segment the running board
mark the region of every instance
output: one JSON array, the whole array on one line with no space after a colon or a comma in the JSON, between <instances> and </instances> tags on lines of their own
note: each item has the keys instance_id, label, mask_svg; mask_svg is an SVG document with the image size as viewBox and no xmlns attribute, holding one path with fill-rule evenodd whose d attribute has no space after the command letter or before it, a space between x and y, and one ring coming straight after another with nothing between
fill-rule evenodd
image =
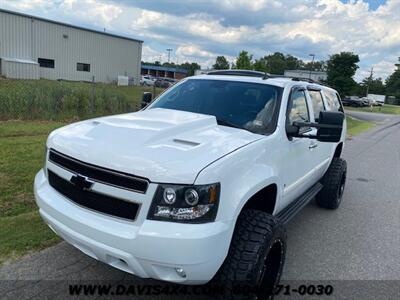
<instances>
[{"instance_id":1,"label":"running board","mask_svg":"<svg viewBox=\"0 0 400 300\"><path fill-rule=\"evenodd\" d=\"M285 208L279 212L276 216L283 224L285 224L289 222L304 206L310 202L323 187L323 185L319 182L318 182L301 196L294 201Z\"/></svg>"}]
</instances>

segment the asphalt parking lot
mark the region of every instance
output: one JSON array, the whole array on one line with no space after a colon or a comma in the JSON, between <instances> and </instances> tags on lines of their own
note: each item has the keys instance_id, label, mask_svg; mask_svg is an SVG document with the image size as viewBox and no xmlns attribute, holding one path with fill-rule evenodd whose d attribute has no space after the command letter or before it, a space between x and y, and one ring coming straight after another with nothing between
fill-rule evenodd
<instances>
[{"instance_id":1,"label":"asphalt parking lot","mask_svg":"<svg viewBox=\"0 0 400 300\"><path fill-rule=\"evenodd\" d=\"M379 125L372 130L355 137L347 142L343 155L348 163L348 178L342 205L337 211L330 211L319 208L312 202L292 220L288 227L288 251L282 281L292 285L304 283L320 284L330 284L334 286L336 298L395 299L400 295L400 132L400 117L379 116ZM113 268L88 257L64 242L62 243L41 252L24 257L18 261L0 268L0 297L11 299L65 298L68 294L67 281L104 281L123 282L127 280L132 284L150 284L159 282L141 279ZM153 299L153 297L146 297L142 299Z\"/></svg>"}]
</instances>

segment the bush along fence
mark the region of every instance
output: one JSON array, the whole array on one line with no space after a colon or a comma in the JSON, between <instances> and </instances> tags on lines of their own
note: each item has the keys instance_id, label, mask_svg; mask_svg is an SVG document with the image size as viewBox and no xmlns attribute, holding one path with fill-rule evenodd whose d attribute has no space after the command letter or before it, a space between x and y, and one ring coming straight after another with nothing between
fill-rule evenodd
<instances>
[{"instance_id":1,"label":"bush along fence","mask_svg":"<svg viewBox=\"0 0 400 300\"><path fill-rule=\"evenodd\" d=\"M110 84L60 81L40 80L18 80L4 79L0 78L0 120L20 119L31 120L60 120L85 119L98 116L130 112L137 111L140 107L141 100L143 91L147 91L158 94L162 91L158 89L148 88L136 86L118 86Z\"/></svg>"}]
</instances>

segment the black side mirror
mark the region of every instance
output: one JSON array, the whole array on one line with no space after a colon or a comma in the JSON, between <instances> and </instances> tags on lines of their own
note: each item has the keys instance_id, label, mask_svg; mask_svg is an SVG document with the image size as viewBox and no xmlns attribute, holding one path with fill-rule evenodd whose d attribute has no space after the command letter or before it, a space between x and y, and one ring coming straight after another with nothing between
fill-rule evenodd
<instances>
[{"instance_id":1,"label":"black side mirror","mask_svg":"<svg viewBox=\"0 0 400 300\"><path fill-rule=\"evenodd\" d=\"M317 140L323 142L333 142L335 143L340 141L342 135L344 118L344 113L340 112L326 112L321 111L319 117L317 136Z\"/></svg>"},{"instance_id":2,"label":"black side mirror","mask_svg":"<svg viewBox=\"0 0 400 300\"><path fill-rule=\"evenodd\" d=\"M143 108L147 106L152 100L152 93L148 92L144 92L142 98L141 108Z\"/></svg>"},{"instance_id":3,"label":"black side mirror","mask_svg":"<svg viewBox=\"0 0 400 300\"><path fill-rule=\"evenodd\" d=\"M286 132L289 137L297 137L315 139L322 142L331 142L335 143L340 141L343 129L344 113L340 112L335 112L321 111L318 119L318 123L302 122L294 122L290 125L286 125ZM313 127L318 129L316 136L310 135L303 135L299 133L302 127Z\"/></svg>"}]
</instances>

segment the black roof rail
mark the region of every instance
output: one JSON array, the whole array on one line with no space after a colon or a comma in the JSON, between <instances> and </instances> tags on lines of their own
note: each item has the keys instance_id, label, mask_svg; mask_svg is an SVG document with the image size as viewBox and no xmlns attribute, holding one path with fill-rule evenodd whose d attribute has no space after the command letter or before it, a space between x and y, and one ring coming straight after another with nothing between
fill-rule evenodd
<instances>
[{"instance_id":1,"label":"black roof rail","mask_svg":"<svg viewBox=\"0 0 400 300\"><path fill-rule=\"evenodd\" d=\"M238 76L259 77L263 79L264 80L272 78L284 78L289 79L293 81L301 81L320 85L330 87L326 84L318 81L316 81L310 78L306 78L289 76L272 74L267 73L259 71L251 70L232 69L228 69L226 70L216 70L210 71L206 74L209 75L223 75Z\"/></svg>"},{"instance_id":2,"label":"black roof rail","mask_svg":"<svg viewBox=\"0 0 400 300\"><path fill-rule=\"evenodd\" d=\"M284 78L291 79L293 81L302 81L311 83L315 83L319 84L319 82L309 78L296 77L292 76L278 75L272 74L268 74L266 79L271 78Z\"/></svg>"},{"instance_id":3,"label":"black roof rail","mask_svg":"<svg viewBox=\"0 0 400 300\"><path fill-rule=\"evenodd\" d=\"M301 81L316 84L328 87L330 86L325 83L311 79L312 78L307 78L290 76L280 75L270 74L266 74L264 79L273 78L285 78L290 79L293 81Z\"/></svg>"},{"instance_id":4,"label":"black roof rail","mask_svg":"<svg viewBox=\"0 0 400 300\"><path fill-rule=\"evenodd\" d=\"M228 70L216 70L208 72L207 75L221 75L240 76L257 77L261 77L263 78L266 74L263 72L251 70L250 70L230 69Z\"/></svg>"}]
</instances>

